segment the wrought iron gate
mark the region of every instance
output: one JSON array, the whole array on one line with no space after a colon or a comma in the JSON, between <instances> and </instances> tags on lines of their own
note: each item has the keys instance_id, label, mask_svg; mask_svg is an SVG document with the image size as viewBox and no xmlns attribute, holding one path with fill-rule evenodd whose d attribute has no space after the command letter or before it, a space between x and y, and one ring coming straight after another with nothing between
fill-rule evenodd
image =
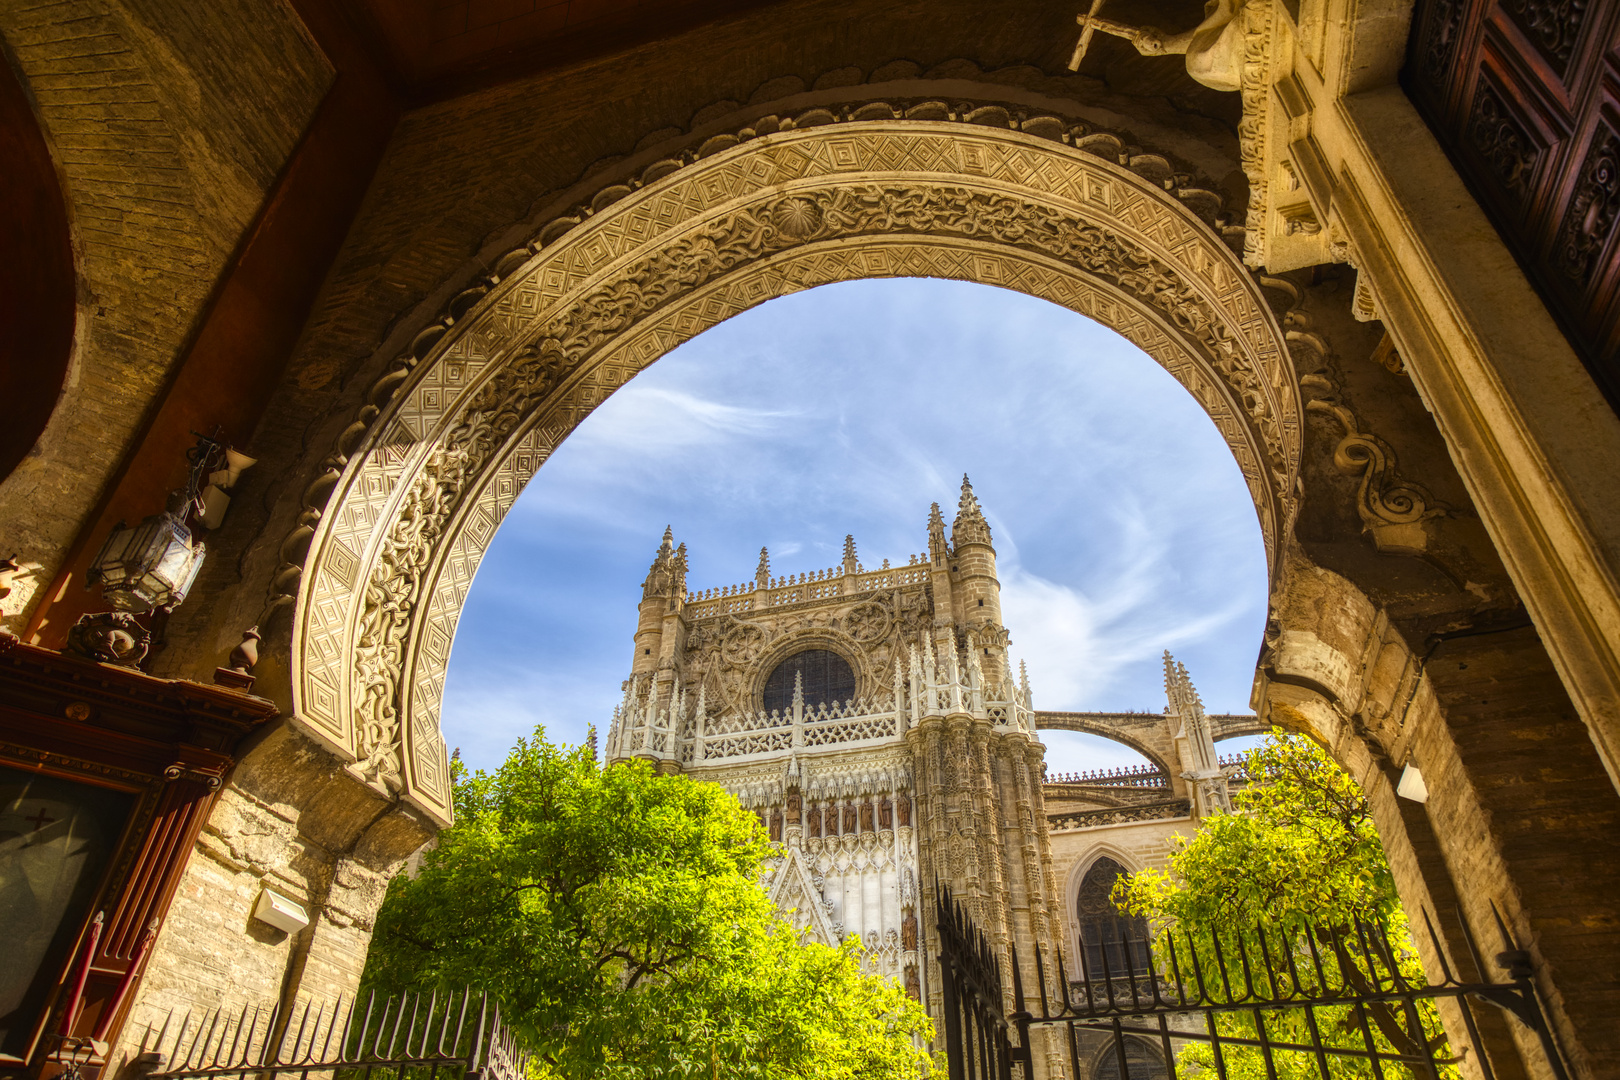
<instances>
[{"instance_id":1,"label":"wrought iron gate","mask_svg":"<svg viewBox=\"0 0 1620 1080\"><path fill-rule=\"evenodd\" d=\"M936 884L935 893L938 930L942 948L940 958L944 1005L945 1042L951 1080L1011 1080L1016 1051L1009 1041L1009 1025L1003 1013L1004 994L1000 967L989 944L953 898L948 888Z\"/></svg>"},{"instance_id":2,"label":"wrought iron gate","mask_svg":"<svg viewBox=\"0 0 1620 1080\"><path fill-rule=\"evenodd\" d=\"M155 1034L149 1027L140 1044L142 1072L152 1080L260 1080L329 1078L367 1080L526 1080L528 1057L501 1018L498 1005L486 995L470 990L445 994L408 993L385 999L376 996L331 1004L307 1002L291 1007L224 1009L170 1016Z\"/></svg>"},{"instance_id":3,"label":"wrought iron gate","mask_svg":"<svg viewBox=\"0 0 1620 1080\"><path fill-rule=\"evenodd\" d=\"M935 887L950 1080L1010 1080L1013 1062L1032 1080L1035 1054L1054 1053L1068 1080L1176 1080L1178 1075L1313 1080L1443 1080L1466 1075L1498 1080L1486 1043L1512 1054L1511 1025L1531 1035L1555 1080L1568 1075L1534 987L1529 953L1519 948L1498 916L1503 949L1495 958L1507 981L1488 981L1487 968L1470 936L1467 944L1480 981L1464 982L1453 971L1426 912L1423 921L1444 971L1436 983L1424 979L1409 939L1382 926L1266 928L1219 934L1162 933L1141 967L1137 949L1100 950L1101 968L1071 982L1058 956L1054 999L1048 989L1046 956L1036 949L1037 1000L1027 1001L1015 947L1011 955L1014 1012L1004 1017L1001 976L989 946L947 888Z\"/></svg>"}]
</instances>

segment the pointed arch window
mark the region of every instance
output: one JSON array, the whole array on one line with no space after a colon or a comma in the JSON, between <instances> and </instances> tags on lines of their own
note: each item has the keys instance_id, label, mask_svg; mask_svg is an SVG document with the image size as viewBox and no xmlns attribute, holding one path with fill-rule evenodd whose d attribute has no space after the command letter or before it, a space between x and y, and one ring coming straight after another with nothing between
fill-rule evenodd
<instances>
[{"instance_id":1,"label":"pointed arch window","mask_svg":"<svg viewBox=\"0 0 1620 1080\"><path fill-rule=\"evenodd\" d=\"M1113 1045L1105 1045L1096 1057L1090 1080L1166 1080L1168 1075L1161 1051L1147 1040L1128 1036L1122 1042L1125 1059L1125 1067L1122 1075L1118 1048Z\"/></svg>"},{"instance_id":2,"label":"pointed arch window","mask_svg":"<svg viewBox=\"0 0 1620 1080\"><path fill-rule=\"evenodd\" d=\"M1080 935L1083 976L1086 980L1102 980L1108 978L1125 978L1129 972L1141 977L1149 968L1149 928L1145 918L1122 914L1110 898L1117 879L1128 872L1116 861L1106 856L1097 859L1087 871L1080 885L1076 899L1076 924Z\"/></svg>"}]
</instances>

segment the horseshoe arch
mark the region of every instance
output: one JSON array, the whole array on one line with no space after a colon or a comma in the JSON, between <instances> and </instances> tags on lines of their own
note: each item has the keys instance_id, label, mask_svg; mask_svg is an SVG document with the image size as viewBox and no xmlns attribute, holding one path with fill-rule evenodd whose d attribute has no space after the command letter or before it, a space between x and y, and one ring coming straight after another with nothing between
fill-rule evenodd
<instances>
[{"instance_id":1,"label":"horseshoe arch","mask_svg":"<svg viewBox=\"0 0 1620 1080\"><path fill-rule=\"evenodd\" d=\"M1234 454L1253 497L1275 580L1282 530L1291 518L1300 444L1297 383L1282 334L1251 273L1203 220L1162 186L1064 141L1007 129L938 121L877 120L809 127L761 134L687 164L672 160L643 173L641 186L605 188L585 217L554 220L530 245L502 259L484 287L459 296L379 383L318 486L330 492L313 532L295 609L293 647L295 719L303 729L351 762L349 768L391 797L403 797L442 823L450 819L449 769L437 717L455 623L480 557L529 476L592 409L642 368L701 331L768 299L827 283L866 277L933 276L997 285L1042 297L1110 326L1164 366L1207 410Z\"/></svg>"}]
</instances>

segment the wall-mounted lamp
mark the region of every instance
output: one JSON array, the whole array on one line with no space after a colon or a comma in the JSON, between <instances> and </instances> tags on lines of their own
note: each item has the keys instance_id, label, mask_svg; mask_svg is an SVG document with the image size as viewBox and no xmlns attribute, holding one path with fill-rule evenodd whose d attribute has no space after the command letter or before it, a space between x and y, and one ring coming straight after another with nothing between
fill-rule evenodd
<instances>
[{"instance_id":1,"label":"wall-mounted lamp","mask_svg":"<svg viewBox=\"0 0 1620 1080\"><path fill-rule=\"evenodd\" d=\"M300 904L266 886L260 894L253 913L254 918L286 933L296 933L306 927L310 921L306 909Z\"/></svg>"},{"instance_id":2,"label":"wall-mounted lamp","mask_svg":"<svg viewBox=\"0 0 1620 1080\"><path fill-rule=\"evenodd\" d=\"M1422 804L1427 802L1428 790L1424 779L1418 767L1409 763L1405 767L1396 788L1397 796Z\"/></svg>"},{"instance_id":3,"label":"wall-mounted lamp","mask_svg":"<svg viewBox=\"0 0 1620 1080\"><path fill-rule=\"evenodd\" d=\"M103 596L115 609L143 613L160 607L173 607L182 602L196 579L205 556L205 544L194 540L181 512L167 510L132 527L118 523L93 563L86 586L100 581Z\"/></svg>"},{"instance_id":4,"label":"wall-mounted lamp","mask_svg":"<svg viewBox=\"0 0 1620 1080\"><path fill-rule=\"evenodd\" d=\"M104 544L88 573L86 587L100 583L104 599L117 610L141 612L174 607L182 603L199 573L206 554L205 544L195 538L188 522L194 515L198 523L211 528L223 515L230 499L211 484L209 490L219 496L210 506L199 492L204 473L223 456L225 466L209 477L233 481L255 461L225 448L215 439L200 435L196 447L187 454L190 465L186 487L173 493L165 510L130 527L120 521Z\"/></svg>"}]
</instances>

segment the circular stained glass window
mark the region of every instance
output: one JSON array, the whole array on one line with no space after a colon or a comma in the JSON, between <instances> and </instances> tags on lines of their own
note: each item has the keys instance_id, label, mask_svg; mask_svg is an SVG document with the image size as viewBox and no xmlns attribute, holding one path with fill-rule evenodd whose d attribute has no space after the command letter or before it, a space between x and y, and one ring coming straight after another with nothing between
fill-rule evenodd
<instances>
[{"instance_id":1,"label":"circular stained glass window","mask_svg":"<svg viewBox=\"0 0 1620 1080\"><path fill-rule=\"evenodd\" d=\"M804 702L807 709L822 704L840 703L855 697L855 677L850 664L835 652L822 649L811 649L792 655L778 664L767 679L764 690L764 707L767 712L775 710L785 713L792 709L796 675L801 677Z\"/></svg>"}]
</instances>

